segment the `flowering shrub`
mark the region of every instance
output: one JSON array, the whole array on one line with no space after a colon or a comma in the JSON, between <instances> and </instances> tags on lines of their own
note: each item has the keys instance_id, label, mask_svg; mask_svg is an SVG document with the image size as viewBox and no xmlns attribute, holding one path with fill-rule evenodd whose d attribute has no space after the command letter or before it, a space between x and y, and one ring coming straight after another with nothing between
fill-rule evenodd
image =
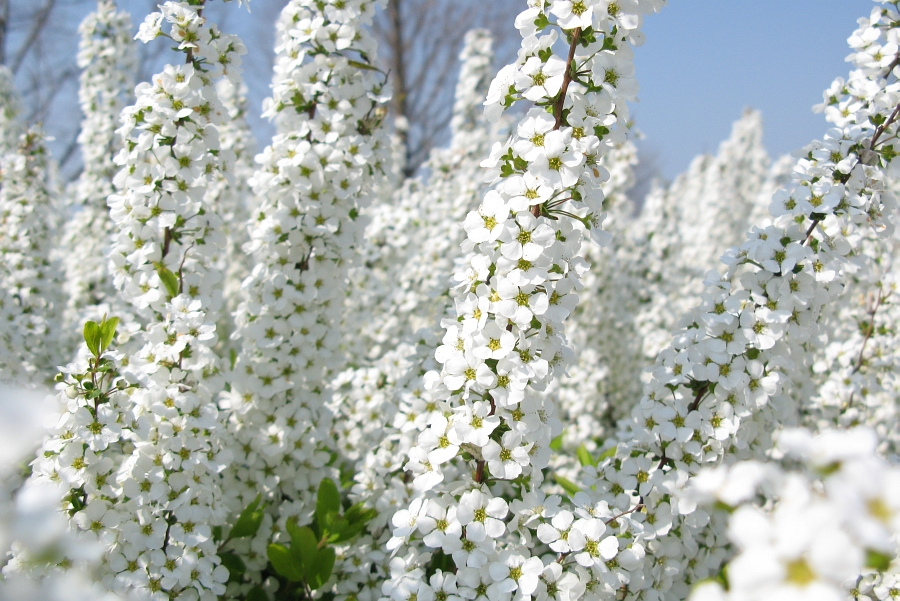
<instances>
[{"instance_id":1,"label":"flowering shrub","mask_svg":"<svg viewBox=\"0 0 900 601\"><path fill-rule=\"evenodd\" d=\"M880 0L850 39L852 72L826 90L820 109L832 128L792 157L771 160L761 147L759 113L746 112L715 156L700 157L671 186L656 185L638 216L629 194L637 161L627 103L638 94L633 62L645 16L662 10L666 0L529 0L514 23L523 38L514 62L493 73L490 34L474 29L465 38L447 148L434 149L420 175L402 179L402 137L388 133L389 74L381 72L370 27L387 0L289 0L278 20L272 92L263 109L277 133L255 158L240 67L244 44L206 19L203 0L163 2L138 28L138 41L168 40L177 59L131 90L135 66L130 17L106 0L81 25L82 175L69 187L60 186L41 134L18 123L18 99L6 70L0 73L0 380L18 387L0 388L0 433L9 448L0 465L0 543L5 554L0 599L309 600L401 601L883 599L898 597L898 278L894 221L900 103L900 0ZM39 392L55 380L55 396Z\"/></svg>"}]
</instances>

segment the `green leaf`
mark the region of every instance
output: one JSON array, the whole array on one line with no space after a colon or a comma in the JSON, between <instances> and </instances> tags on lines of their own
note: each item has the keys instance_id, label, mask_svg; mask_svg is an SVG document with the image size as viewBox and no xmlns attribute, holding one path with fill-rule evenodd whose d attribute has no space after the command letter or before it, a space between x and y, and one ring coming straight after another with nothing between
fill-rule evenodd
<instances>
[{"instance_id":1,"label":"green leaf","mask_svg":"<svg viewBox=\"0 0 900 601\"><path fill-rule=\"evenodd\" d=\"M753 360L757 359L760 353L759 349L754 348L751 348L747 349L746 354L749 359Z\"/></svg>"},{"instance_id":2,"label":"green leaf","mask_svg":"<svg viewBox=\"0 0 900 601\"><path fill-rule=\"evenodd\" d=\"M324 531L329 532L329 541L336 541L350 525L348 521L342 516L336 512L328 512L325 517L325 524Z\"/></svg>"},{"instance_id":3,"label":"green leaf","mask_svg":"<svg viewBox=\"0 0 900 601\"><path fill-rule=\"evenodd\" d=\"M349 60L348 63L351 66L360 69L375 71L381 73L381 70L373 66L366 63L361 62L352 60Z\"/></svg>"},{"instance_id":4,"label":"green leaf","mask_svg":"<svg viewBox=\"0 0 900 601\"><path fill-rule=\"evenodd\" d=\"M354 478L356 470L352 464L348 463L342 463L340 470L340 482L341 488L350 488L355 483Z\"/></svg>"},{"instance_id":5,"label":"green leaf","mask_svg":"<svg viewBox=\"0 0 900 601\"><path fill-rule=\"evenodd\" d=\"M314 533L308 526L298 527L290 523L288 529L291 539L290 553L294 561L300 568L304 576L308 582L310 575L310 567L314 562L319 552L318 548L318 542Z\"/></svg>"},{"instance_id":6,"label":"green leaf","mask_svg":"<svg viewBox=\"0 0 900 601\"><path fill-rule=\"evenodd\" d=\"M246 572L246 567L243 561L236 553L230 552L220 553L221 564L229 570L229 582L236 582L241 580L240 576Z\"/></svg>"},{"instance_id":7,"label":"green leaf","mask_svg":"<svg viewBox=\"0 0 900 601\"><path fill-rule=\"evenodd\" d=\"M329 547L325 547L318 552L308 572L307 582L312 590L319 588L327 582L332 573L335 561L335 552L333 548Z\"/></svg>"},{"instance_id":8,"label":"green leaf","mask_svg":"<svg viewBox=\"0 0 900 601\"><path fill-rule=\"evenodd\" d=\"M260 587L257 586L251 589L244 597L245 601L269 601L269 598L265 591Z\"/></svg>"},{"instance_id":9,"label":"green leaf","mask_svg":"<svg viewBox=\"0 0 900 601\"><path fill-rule=\"evenodd\" d=\"M116 317L112 317L108 319L104 319L100 326L101 352L109 347L115 335L117 326L120 320Z\"/></svg>"},{"instance_id":10,"label":"green leaf","mask_svg":"<svg viewBox=\"0 0 900 601\"><path fill-rule=\"evenodd\" d=\"M87 321L84 325L83 334L85 342L94 357L99 357L100 353L101 335L100 327L95 321Z\"/></svg>"},{"instance_id":11,"label":"green leaf","mask_svg":"<svg viewBox=\"0 0 900 601\"><path fill-rule=\"evenodd\" d=\"M158 275L166 290L170 297L174 297L178 295L179 291L179 283L177 278L174 273L165 267L157 268Z\"/></svg>"},{"instance_id":12,"label":"green leaf","mask_svg":"<svg viewBox=\"0 0 900 601\"><path fill-rule=\"evenodd\" d=\"M581 492L581 489L575 484L569 480L559 475L554 474L554 479L570 496L574 496L576 493Z\"/></svg>"},{"instance_id":13,"label":"green leaf","mask_svg":"<svg viewBox=\"0 0 900 601\"><path fill-rule=\"evenodd\" d=\"M359 523L351 524L342 529L338 535L334 536L331 542L336 543L342 543L351 540L359 534L365 529L365 522Z\"/></svg>"},{"instance_id":14,"label":"green leaf","mask_svg":"<svg viewBox=\"0 0 900 601\"><path fill-rule=\"evenodd\" d=\"M545 13L540 13L534 21L534 25L536 26L538 30L542 30L547 27L550 23L548 18Z\"/></svg>"},{"instance_id":15,"label":"green leaf","mask_svg":"<svg viewBox=\"0 0 900 601\"><path fill-rule=\"evenodd\" d=\"M345 518L352 523L366 523L372 519L377 515L377 510L365 507L364 503L360 502L351 506L345 513Z\"/></svg>"},{"instance_id":16,"label":"green leaf","mask_svg":"<svg viewBox=\"0 0 900 601\"><path fill-rule=\"evenodd\" d=\"M550 449L557 452L561 450L562 448L564 432L558 435L558 436L551 440Z\"/></svg>"},{"instance_id":17,"label":"green leaf","mask_svg":"<svg viewBox=\"0 0 900 601\"><path fill-rule=\"evenodd\" d=\"M611 458L615 456L617 448L615 445L602 453L598 458L598 464L603 460Z\"/></svg>"},{"instance_id":18,"label":"green leaf","mask_svg":"<svg viewBox=\"0 0 900 601\"><path fill-rule=\"evenodd\" d=\"M595 125L593 129L594 133L597 137L601 139L608 134L610 130L603 126Z\"/></svg>"},{"instance_id":19,"label":"green leaf","mask_svg":"<svg viewBox=\"0 0 900 601\"><path fill-rule=\"evenodd\" d=\"M892 560L891 556L885 554L875 550L868 549L866 552L866 567L872 568L878 571L883 572L889 569Z\"/></svg>"},{"instance_id":20,"label":"green leaf","mask_svg":"<svg viewBox=\"0 0 900 601\"><path fill-rule=\"evenodd\" d=\"M318 490L315 514L316 521L321 531L326 527L326 518L329 512L339 513L341 509L341 503L340 494L334 482L329 478L324 478L321 482Z\"/></svg>"},{"instance_id":21,"label":"green leaf","mask_svg":"<svg viewBox=\"0 0 900 601\"><path fill-rule=\"evenodd\" d=\"M596 465L596 464L592 456L588 450L584 445L580 445L576 451L576 455L579 461L582 466L592 466Z\"/></svg>"},{"instance_id":22,"label":"green leaf","mask_svg":"<svg viewBox=\"0 0 900 601\"><path fill-rule=\"evenodd\" d=\"M230 538L241 538L256 535L264 516L264 511L260 508L261 496L261 492L241 513L230 534Z\"/></svg>"},{"instance_id":23,"label":"green leaf","mask_svg":"<svg viewBox=\"0 0 900 601\"><path fill-rule=\"evenodd\" d=\"M269 544L267 550L267 555L270 562L278 574L291 581L298 582L303 580L303 574L300 568L294 561L288 548L280 544Z\"/></svg>"},{"instance_id":24,"label":"green leaf","mask_svg":"<svg viewBox=\"0 0 900 601\"><path fill-rule=\"evenodd\" d=\"M587 47L596 42L596 32L590 27L582 30L579 40L580 46Z\"/></svg>"}]
</instances>

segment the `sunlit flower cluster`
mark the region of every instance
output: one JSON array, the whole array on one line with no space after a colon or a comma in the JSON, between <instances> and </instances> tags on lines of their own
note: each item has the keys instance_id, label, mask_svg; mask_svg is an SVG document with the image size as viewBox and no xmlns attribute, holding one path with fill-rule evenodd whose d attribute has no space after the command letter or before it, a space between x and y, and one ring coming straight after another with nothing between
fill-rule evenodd
<instances>
[{"instance_id":1,"label":"sunlit flower cluster","mask_svg":"<svg viewBox=\"0 0 900 601\"><path fill-rule=\"evenodd\" d=\"M257 159L259 166L250 181L258 202L253 211L245 252L252 254L253 270L243 284L244 297L236 315L235 344L239 350L224 399L236 465L225 477L236 513L262 493L269 510L256 536L231 544L246 560L245 586L272 579L267 571L266 544L286 540L285 522L308 525L320 480L338 475L331 435L330 380L344 367L341 327L343 303L348 285L348 272L360 254L366 222L364 211L387 168L389 143L381 125L388 90L385 77L369 64L375 52L375 42L365 28L377 7L373 2L292 0L279 18L273 96L265 102L264 114L275 122L278 133Z\"/></svg>"},{"instance_id":2,"label":"sunlit flower cluster","mask_svg":"<svg viewBox=\"0 0 900 601\"><path fill-rule=\"evenodd\" d=\"M151 39L162 34L173 39L187 56L185 64L171 65L136 89L136 104L123 110L123 147L115 159L120 168L114 179L118 192L108 199L118 230L111 256L117 286L148 323L139 336L140 349L127 356L106 349L113 340L107 321L95 339L85 325L85 338L90 352L63 370L60 416L34 467L34 480L57 482L70 491L63 503L78 529L92 532L105 550L100 579L112 591L149 598L214 599L224 592L228 571L221 565L212 529L226 520L219 475L229 462L215 399L223 384L219 361L211 348L216 339L215 322L221 303L221 273L211 267L211 247L221 244L220 220L203 199L210 182L223 175L233 155L220 148L216 124L227 118L216 94L215 79L237 76L244 45L235 37L208 26L195 7L169 1L146 20L139 37ZM20 557L23 569L34 568L39 558Z\"/></svg>"},{"instance_id":3,"label":"sunlit flower cluster","mask_svg":"<svg viewBox=\"0 0 900 601\"><path fill-rule=\"evenodd\" d=\"M708 512L728 513L727 535L738 551L728 564L727 575L698 586L689 599L693 601L772 599L889 599L896 596L896 577L882 575L897 555L897 539L900 529L898 498L900 470L876 454L877 438L872 430L857 428L844 431L826 429L816 436L805 430L785 430L778 436L777 451L784 454L783 463L747 461L699 472L685 494L685 504L699 503Z\"/></svg>"},{"instance_id":4,"label":"sunlit flower cluster","mask_svg":"<svg viewBox=\"0 0 900 601\"><path fill-rule=\"evenodd\" d=\"M47 382L54 365L62 359L57 343L60 335L60 313L65 303L61 291L61 266L51 255L55 236L61 224L58 218L59 209L51 175L51 169L43 135L38 129L32 129L20 135L16 148L5 150L0 157L0 325L0 380L23 384Z\"/></svg>"},{"instance_id":5,"label":"sunlit flower cluster","mask_svg":"<svg viewBox=\"0 0 900 601\"><path fill-rule=\"evenodd\" d=\"M631 5L557 2L528 8L515 21L524 39L516 62L502 69L491 85L485 105L485 116L496 121L504 108L524 99L539 105L528 111L507 143L495 145L484 165L491 188L462 224L468 236L461 248L469 254L455 277L455 317L443 320L444 335L433 356L442 368L424 374L424 400L436 413L419 433L406 465L416 493L408 508L393 515L391 578L383 587L384 595L399 601L446 592L447 580L465 597L542 596L553 586L577 597L585 590L584 575L572 565L532 555L533 520L527 526L517 517L544 501L539 487L551 456L551 440L562 431L552 400L540 394L555 375L561 375L571 355L564 332L564 322L574 308L587 264L579 255L584 230L597 242L606 243L610 235L601 229L603 196L601 186L610 176L598 160L623 137L628 114L625 102L635 98L631 43L640 41L641 14L659 8L648 2ZM559 520L571 538L580 571L615 557L603 521L589 514L575 516L562 511ZM452 558L455 575L439 570L426 579L424 573L432 556L432 548ZM560 34L564 38L565 58L554 56L553 46ZM540 530L541 542L550 543L563 534ZM593 13L593 4L603 4L604 12Z\"/></svg>"}]
</instances>

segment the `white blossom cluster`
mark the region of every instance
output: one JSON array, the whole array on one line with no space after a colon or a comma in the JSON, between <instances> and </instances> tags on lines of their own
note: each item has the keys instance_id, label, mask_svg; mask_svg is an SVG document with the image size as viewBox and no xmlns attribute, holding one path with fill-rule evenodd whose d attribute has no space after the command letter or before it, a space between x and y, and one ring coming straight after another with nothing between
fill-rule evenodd
<instances>
[{"instance_id":1,"label":"white blossom cluster","mask_svg":"<svg viewBox=\"0 0 900 601\"><path fill-rule=\"evenodd\" d=\"M668 343L680 317L698 303L697 283L709 269L721 269L719 258L728 249L741 243L750 227L761 223L760 214L767 215L773 193L786 182L774 187L769 184L776 175L768 170L770 161L762 145L762 121L759 112L747 110L733 126L730 137L721 144L716 155L702 155L693 160L688 170L667 187L656 187L647 197L645 207L633 228L635 247L631 256L643 285L640 294L645 301L633 317L647 357L654 358ZM747 218L757 214L757 220Z\"/></svg>"},{"instance_id":2,"label":"white blossom cluster","mask_svg":"<svg viewBox=\"0 0 900 601\"><path fill-rule=\"evenodd\" d=\"M241 298L240 288L243 281L250 272L252 265L250 256L243 252L243 246L249 239L249 222L255 206L250 180L255 170L254 164L255 144L247 119L249 110L246 87L240 80L225 78L217 82L217 91L225 112L224 120L218 126L220 148L234 154L234 160L229 166L229 171L210 183L206 193L205 200L221 218L225 244L213 257L213 263L224 275L222 289L225 303L217 324L218 350L220 355L228 358L234 351L229 338L234 329L234 316Z\"/></svg>"},{"instance_id":3,"label":"white blossom cluster","mask_svg":"<svg viewBox=\"0 0 900 601\"><path fill-rule=\"evenodd\" d=\"M381 583L390 572L390 555L383 550L391 536L390 515L409 504L412 485L402 468L419 432L436 414L436 405L423 401L423 375L436 366L431 355L441 336L435 331L450 302L446 294L447 275L462 258L459 246L466 232L447 226L462 221L468 211L477 206L485 187L479 164L506 125L505 119L493 127L483 119L482 103L490 82L491 38L485 30L471 30L465 37L452 117L452 136L448 149L434 149L425 164L425 175L409 181L392 198L372 206L372 221L366 232L369 252L364 267L356 267L351 275L355 287L348 299L347 320L362 313L373 317L369 322L352 324L361 334L357 342L363 366L346 370L335 379L333 436L347 472L354 474L350 499L376 509L379 515L368 524L366 535L337 550L340 575L334 587L340 598L377 599L381 593Z\"/></svg>"},{"instance_id":4,"label":"white blossom cluster","mask_svg":"<svg viewBox=\"0 0 900 601\"><path fill-rule=\"evenodd\" d=\"M11 542L21 554L24 549L32 556L77 558L76 569L58 573L49 578L38 581L7 569L0 583L0 600L79 601L90 599L101 601L116 601L117 597L106 591L90 578L90 570L99 563L102 548L88 538L70 530L65 514L59 511L60 492L56 484L31 482L22 487L21 466L33 457L35 448L39 447L45 432L43 421L47 413L53 410L52 397L48 397L44 391L23 389L2 385L0 389L0 432L3 442L3 455L0 459L0 549L3 555L1 563L6 564Z\"/></svg>"},{"instance_id":5,"label":"white blossom cluster","mask_svg":"<svg viewBox=\"0 0 900 601\"><path fill-rule=\"evenodd\" d=\"M81 38L77 62L81 69L79 98L83 119L78 139L82 155L83 171L67 192L71 203L77 212L65 226L60 255L66 274L64 286L67 305L65 324L67 337L79 339L81 325L86 318L96 319L109 312L125 318L129 313L117 299L111 277L107 268L107 255L115 225L109 214L106 198L114 192L113 178L119 169L113 159L122 147L116 133L120 114L131 98L134 86L133 75L137 67L130 15L117 9L115 3L108 0L99 0L96 9L82 23L79 29ZM71 353L75 345L68 343ZM112 301L116 308L108 306ZM89 309L102 304L106 306Z\"/></svg>"},{"instance_id":6,"label":"white blossom cluster","mask_svg":"<svg viewBox=\"0 0 900 601\"><path fill-rule=\"evenodd\" d=\"M4 152L14 149L18 141L21 127L17 120L17 118L21 111L21 100L13 82L13 76L8 67L0 64L0 149Z\"/></svg>"},{"instance_id":7,"label":"white blossom cluster","mask_svg":"<svg viewBox=\"0 0 900 601\"><path fill-rule=\"evenodd\" d=\"M453 126L449 147L433 150L423 167L427 175L408 180L391 197L374 204L369 212L372 222L367 226L364 263L355 267L350 274L353 286L348 295L346 313L353 322L346 324L359 332L352 342L351 356L359 361L375 360L394 344L421 329L435 327L446 310L448 277L462 256L460 246L466 232L449 226L461 222L469 211L476 207L485 188L480 163L509 123L492 126L483 119L482 103L490 82L492 55L490 34L484 30L473 30L467 33L460 56L460 72L451 119ZM370 315L369 319L357 319L362 314Z\"/></svg>"},{"instance_id":8,"label":"white blossom cluster","mask_svg":"<svg viewBox=\"0 0 900 601\"><path fill-rule=\"evenodd\" d=\"M482 108L483 102L491 82L494 56L493 49L493 40L489 31L484 29L474 29L467 32L464 38L463 47L459 55L460 71L455 89L454 100L450 124L451 136L450 149L460 149L472 145L473 139L465 137L465 133L477 135L479 129L486 126Z\"/></svg>"},{"instance_id":9,"label":"white blossom cluster","mask_svg":"<svg viewBox=\"0 0 900 601\"><path fill-rule=\"evenodd\" d=\"M601 164L611 175L604 187L604 208L608 215L604 225L614 237L613 248L604 249L585 241L581 252L592 268L582 276L583 289L579 293L579 301L567 323L567 332L576 357L567 369L568 377L554 380L548 387L546 394L555 398L565 430L559 439L561 453L555 454L554 475L572 476L562 473L563 466L560 461L570 463L576 459L574 452L581 445L590 450L595 450L599 442L615 431L615 422L630 411L630 405L641 390L640 370L645 366L641 343L643 339L636 330L634 320L641 308L640 303L646 284L642 277L634 277L635 259L631 230L635 227L634 204L626 194L634 184L633 166L637 163L637 151L632 141L626 141L604 156Z\"/></svg>"},{"instance_id":10,"label":"white blossom cluster","mask_svg":"<svg viewBox=\"0 0 900 601\"><path fill-rule=\"evenodd\" d=\"M825 318L829 343L817 352L812 362L813 375L804 386L795 386L792 396L804 395L809 400L801 409L801 421L816 429L843 428L864 424L874 429L881 444L878 450L895 462L900 450L900 440L894 424L897 418L895 398L900 388L897 373L900 360L898 341L898 272L895 258L900 243L896 236L882 239L865 235L860 241L861 252L853 258L859 265L847 280L847 302L834 305Z\"/></svg>"},{"instance_id":11,"label":"white blossom cluster","mask_svg":"<svg viewBox=\"0 0 900 601\"><path fill-rule=\"evenodd\" d=\"M817 341L822 308L839 297L848 273L848 256L857 249L860 236L869 231L890 233L893 196L884 190L891 153L878 144L880 138L894 135L900 86L888 65L896 55L896 8L892 5L875 9L851 40L855 67L848 82L835 86L834 94L851 96L859 100L853 120L829 131L824 140L805 147L795 167L791 186L776 193L770 207L774 224L751 230L747 242L727 253L728 273L708 275L700 306L686 316L671 345L660 353L644 392L618 442L596 468L588 468L583 484L596 508L609 516L620 548L642 556L642 561L611 562L598 577L606 593L648 597L655 590L683 598L690 583L717 571L724 554L720 528L708 528L709 514L678 502L670 496L703 467L730 457L758 457L771 446L772 423L791 418L798 410L783 389L792 375L809 369L809 346ZM885 65L873 63L870 54L894 49Z\"/></svg>"},{"instance_id":12,"label":"white blossom cluster","mask_svg":"<svg viewBox=\"0 0 900 601\"><path fill-rule=\"evenodd\" d=\"M217 124L227 118L216 95L215 79L237 76L244 47L239 39L207 25L197 6L168 1L145 20L137 37L146 41L165 35L188 57L184 64L170 65L136 89L136 104L123 111L123 148L115 159L121 169L114 179L119 192L108 199L118 230L111 256L117 286L149 322L138 338L143 347L127 356L98 347L63 370L60 416L33 467L35 480L58 482L70 491L63 504L77 528L94 533L105 554L98 578L110 591L146 599L215 599L224 592L228 571L221 564L212 529L227 519L219 475L231 460L222 440L223 430L215 400L223 385L218 359L213 352L217 313L221 304L220 273L211 267L212 247L220 244L219 219L203 199L208 185L226 172L233 155L219 147ZM17 557L22 569L39 569L40 557Z\"/></svg>"},{"instance_id":13,"label":"white blossom cluster","mask_svg":"<svg viewBox=\"0 0 900 601\"><path fill-rule=\"evenodd\" d=\"M59 209L51 175L51 167L43 135L38 129L31 129L20 135L17 147L4 151L0 157L0 325L0 380L23 384L48 382L54 365L62 360L57 343L60 333L60 313L65 304L61 290L61 266L51 255L53 244L59 225Z\"/></svg>"},{"instance_id":14,"label":"white blossom cluster","mask_svg":"<svg viewBox=\"0 0 900 601\"><path fill-rule=\"evenodd\" d=\"M777 449L787 467L772 462L746 461L704 470L694 478L682 502L689 506L698 503L707 510L728 513L727 537L738 551L718 579L699 585L690 597L691 601L760 600L810 600L889 599L897 597L896 577L879 580L896 556L900 529L900 470L876 453L877 437L871 429L859 428L847 430L824 430L815 436L805 429L785 430L778 435Z\"/></svg>"},{"instance_id":15,"label":"white blossom cluster","mask_svg":"<svg viewBox=\"0 0 900 601\"><path fill-rule=\"evenodd\" d=\"M336 416L334 427L337 450L353 476L349 498L354 503L362 502L377 511L377 516L367 524L366 532L351 543L338 548L336 571L340 576L333 587L340 600L355 598L361 601L373 601L380 598L382 583L390 573L391 555L385 548L393 529L390 520L394 513L408 505L414 492L411 479L404 475L403 467L420 431L440 415L436 405L424 399L423 375L427 370L436 366L433 359L423 361L439 341L439 336L428 330L420 330L419 337L404 341L369 367L347 370L336 379L336 385L340 384L333 405Z\"/></svg>"},{"instance_id":16,"label":"white blossom cluster","mask_svg":"<svg viewBox=\"0 0 900 601\"><path fill-rule=\"evenodd\" d=\"M545 500L539 486L550 458L550 440L562 430L551 400L540 395L556 371L562 372L571 355L562 325L577 303L576 291L587 265L579 255L584 228L597 242L607 242L608 234L601 229L603 194L599 186L609 178L598 159L624 137L627 109L625 101L636 97L631 44L642 42L641 15L659 8L663 3L558 2L533 4L515 20L524 40L516 63L503 68L491 85L485 107L487 117L493 120L520 98L535 102L506 144L496 144L484 165L494 187L465 219L467 262L457 274L456 319L444 319L445 334L434 358L443 366L424 375L425 400L437 413L420 433L406 465L417 493L408 508L393 515L391 578L383 587L384 596L399 601L460 593L463 598L560 595L576 598L584 591L583 571L601 560L600 544L604 523L590 516L582 517L571 539L580 541L577 568L532 553L532 537L544 508L531 512ZM433 575L425 573L433 553L426 549L439 549L444 560ZM566 58L555 57L553 47L561 32ZM575 515L565 511L559 519L568 534ZM555 540L541 527L541 540ZM533 517L520 520L520 511Z\"/></svg>"},{"instance_id":17,"label":"white blossom cluster","mask_svg":"<svg viewBox=\"0 0 900 601\"><path fill-rule=\"evenodd\" d=\"M256 158L260 166L251 180L258 202L250 222L250 240L243 249L252 254L253 270L243 284L244 298L238 310L235 343L239 352L224 401L236 464L225 476L234 511L242 510L261 492L268 512L256 536L231 543L246 565L245 586L274 583L273 573L266 573L266 544L285 539L288 518L300 526L310 523L317 488L322 478L338 476L332 460L335 445L331 438L330 380L344 367L341 326L349 270L358 257L367 221L362 213L388 166L389 141L381 126L387 90L385 77L374 66L375 43L367 29L378 3L359 0L291 0L279 19L273 97L266 101L264 115L274 119L278 131L271 144Z\"/></svg>"},{"instance_id":18,"label":"white blossom cluster","mask_svg":"<svg viewBox=\"0 0 900 601\"><path fill-rule=\"evenodd\" d=\"M730 138L722 143L715 157L696 159L689 170L701 172L693 183L697 188L686 193L680 207L681 215L677 222L680 238L686 242L682 251L672 260L678 260L686 267L699 271L697 266L714 264L725 250L742 242L748 228L747 217L759 203L767 208L772 195L758 200L759 192L763 186L771 162L762 144L762 117L758 111L747 110L733 126Z\"/></svg>"}]
</instances>

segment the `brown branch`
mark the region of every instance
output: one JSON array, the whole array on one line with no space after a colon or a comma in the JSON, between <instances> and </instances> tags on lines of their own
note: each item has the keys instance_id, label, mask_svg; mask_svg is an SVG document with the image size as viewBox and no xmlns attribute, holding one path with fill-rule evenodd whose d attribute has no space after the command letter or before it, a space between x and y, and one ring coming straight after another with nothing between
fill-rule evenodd
<instances>
[{"instance_id":1,"label":"brown branch","mask_svg":"<svg viewBox=\"0 0 900 601\"><path fill-rule=\"evenodd\" d=\"M485 461L482 459L477 461L476 466L476 470L474 478L476 482L481 483L484 481L484 475ZM493 397L488 393L488 397L490 404L491 410L490 408L489 416L494 415L496 410L496 406Z\"/></svg>"},{"instance_id":2,"label":"brown branch","mask_svg":"<svg viewBox=\"0 0 900 601\"><path fill-rule=\"evenodd\" d=\"M183 267L187 257L188 253L195 243L193 240L190 245L185 249L181 260L179 264L178 271L179 290L178 288L179 295L184 292L183 287Z\"/></svg>"},{"instance_id":3,"label":"brown branch","mask_svg":"<svg viewBox=\"0 0 900 601\"><path fill-rule=\"evenodd\" d=\"M883 290L879 289L878 297L874 305L867 313L869 317L870 321L867 329L856 361L853 369L851 373L855 374L861 369L864 359L864 352L868 342L875 330L875 316L879 308L882 304L891 294L882 295Z\"/></svg>"},{"instance_id":4,"label":"brown branch","mask_svg":"<svg viewBox=\"0 0 900 601\"><path fill-rule=\"evenodd\" d=\"M603 523L608 526L611 523L615 521L619 518L637 511L644 506L643 501L639 501L634 507L630 509L615 515L610 518Z\"/></svg>"},{"instance_id":5,"label":"brown branch","mask_svg":"<svg viewBox=\"0 0 900 601\"><path fill-rule=\"evenodd\" d=\"M577 28L573 31L572 38L566 63L563 81L557 101L554 108L554 113L556 120L553 130L558 130L562 125L562 114L568 87L572 79L572 64L577 46L580 40L581 32L581 28Z\"/></svg>"},{"instance_id":6,"label":"brown branch","mask_svg":"<svg viewBox=\"0 0 900 601\"><path fill-rule=\"evenodd\" d=\"M57 0L48 0L37 12L36 17L25 41L19 49L12 61L10 69L13 74L17 73L30 49L37 40L47 23Z\"/></svg>"},{"instance_id":7,"label":"brown branch","mask_svg":"<svg viewBox=\"0 0 900 601\"><path fill-rule=\"evenodd\" d=\"M697 410L702 399L708 391L709 387L709 382L700 387L697 392L693 401L688 408L689 412Z\"/></svg>"},{"instance_id":8,"label":"brown branch","mask_svg":"<svg viewBox=\"0 0 900 601\"><path fill-rule=\"evenodd\" d=\"M476 466L476 470L474 478L475 482L482 483L484 479L484 474L485 460L478 460Z\"/></svg>"},{"instance_id":9,"label":"brown branch","mask_svg":"<svg viewBox=\"0 0 900 601\"><path fill-rule=\"evenodd\" d=\"M877 128L875 134L874 134L869 146L869 150L873 150L876 144L878 139L885 130L895 121L897 117L900 112L900 105L899 103L890 116L888 120Z\"/></svg>"},{"instance_id":10,"label":"brown branch","mask_svg":"<svg viewBox=\"0 0 900 601\"><path fill-rule=\"evenodd\" d=\"M554 115L556 120L553 130L555 131L560 129L562 125L562 114L569 85L572 79L572 66L576 49L580 39L581 33L581 28L576 28L572 34L572 38L566 62L562 85L559 93L554 105ZM533 205L531 211L536 218L541 215L543 204Z\"/></svg>"}]
</instances>

